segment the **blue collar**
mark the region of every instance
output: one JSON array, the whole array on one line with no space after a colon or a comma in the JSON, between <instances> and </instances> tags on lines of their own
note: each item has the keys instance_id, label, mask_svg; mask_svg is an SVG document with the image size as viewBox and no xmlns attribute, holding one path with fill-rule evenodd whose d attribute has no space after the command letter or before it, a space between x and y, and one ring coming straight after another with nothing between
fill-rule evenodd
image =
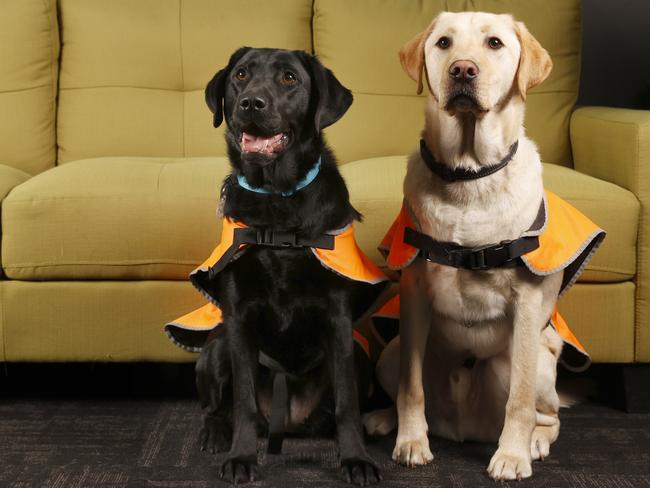
<instances>
[{"instance_id":1,"label":"blue collar","mask_svg":"<svg viewBox=\"0 0 650 488\"><path fill-rule=\"evenodd\" d=\"M303 179L299 181L293 190L286 192L273 192L267 189L260 187L252 187L248 182L243 174L237 175L238 184L244 189L258 193L265 194L278 194L284 197L292 196L293 194L307 186L314 181L314 179L318 176L321 166L321 162L322 156L319 156L318 160L312 168L308 172Z\"/></svg>"}]
</instances>

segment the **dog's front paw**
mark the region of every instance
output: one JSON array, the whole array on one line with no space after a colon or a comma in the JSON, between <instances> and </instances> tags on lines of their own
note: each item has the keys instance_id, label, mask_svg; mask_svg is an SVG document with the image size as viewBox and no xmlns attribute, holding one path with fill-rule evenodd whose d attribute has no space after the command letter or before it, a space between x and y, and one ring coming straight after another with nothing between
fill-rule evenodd
<instances>
[{"instance_id":1,"label":"dog's front paw","mask_svg":"<svg viewBox=\"0 0 650 488\"><path fill-rule=\"evenodd\" d=\"M220 466L219 476L225 481L233 484L246 483L254 481L259 478L257 460L255 456L233 456L235 457L230 457Z\"/></svg>"},{"instance_id":2,"label":"dog's front paw","mask_svg":"<svg viewBox=\"0 0 650 488\"><path fill-rule=\"evenodd\" d=\"M495 453L492 458L487 469L490 477L496 481L519 480L530 477L532 473L531 461L528 453L507 452L500 447Z\"/></svg>"},{"instance_id":3,"label":"dog's front paw","mask_svg":"<svg viewBox=\"0 0 650 488\"><path fill-rule=\"evenodd\" d=\"M426 435L425 435L415 439L401 439L398 437L392 456L393 460L400 464L405 465L410 467L429 464L433 459L433 455L430 450L429 445L429 441Z\"/></svg>"},{"instance_id":4,"label":"dog's front paw","mask_svg":"<svg viewBox=\"0 0 650 488\"><path fill-rule=\"evenodd\" d=\"M343 479L347 482L361 486L366 486L377 483L382 479L382 477L378 468L370 458L362 458L356 457L354 458L341 459L341 468L340 468Z\"/></svg>"},{"instance_id":5,"label":"dog's front paw","mask_svg":"<svg viewBox=\"0 0 650 488\"><path fill-rule=\"evenodd\" d=\"M199 439L199 443L202 451L207 451L213 454L220 452L224 452L229 450L232 442L232 430L224 421L212 417L206 416L204 420L204 425L200 432Z\"/></svg>"}]
</instances>

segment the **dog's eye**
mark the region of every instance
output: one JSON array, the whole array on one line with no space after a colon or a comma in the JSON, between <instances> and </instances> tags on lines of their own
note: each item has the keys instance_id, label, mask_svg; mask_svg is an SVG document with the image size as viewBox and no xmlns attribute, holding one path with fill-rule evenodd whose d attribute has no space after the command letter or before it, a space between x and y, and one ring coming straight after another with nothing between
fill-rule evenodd
<instances>
[{"instance_id":1,"label":"dog's eye","mask_svg":"<svg viewBox=\"0 0 650 488\"><path fill-rule=\"evenodd\" d=\"M436 42L436 46L437 46L442 49L446 49L450 47L451 43L451 39L449 37L443 36Z\"/></svg>"},{"instance_id":2,"label":"dog's eye","mask_svg":"<svg viewBox=\"0 0 650 488\"><path fill-rule=\"evenodd\" d=\"M236 74L235 75L238 80L243 80L247 79L248 75L248 74L246 70L242 68L239 68L236 72Z\"/></svg>"},{"instance_id":3,"label":"dog's eye","mask_svg":"<svg viewBox=\"0 0 650 488\"><path fill-rule=\"evenodd\" d=\"M297 77L293 72L289 71L285 71L283 74L282 79L282 83L285 85L294 85L297 81Z\"/></svg>"},{"instance_id":4,"label":"dog's eye","mask_svg":"<svg viewBox=\"0 0 650 488\"><path fill-rule=\"evenodd\" d=\"M492 49L496 50L501 48L503 47L503 43L502 42L499 38L495 37L490 37L488 40L488 46Z\"/></svg>"}]
</instances>

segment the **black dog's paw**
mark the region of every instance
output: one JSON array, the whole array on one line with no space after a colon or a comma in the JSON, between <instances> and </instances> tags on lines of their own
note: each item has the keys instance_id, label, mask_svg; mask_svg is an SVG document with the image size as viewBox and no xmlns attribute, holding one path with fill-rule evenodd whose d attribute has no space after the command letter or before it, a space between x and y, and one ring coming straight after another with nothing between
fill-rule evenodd
<instances>
[{"instance_id":1,"label":"black dog's paw","mask_svg":"<svg viewBox=\"0 0 650 488\"><path fill-rule=\"evenodd\" d=\"M256 456L235 456L229 458L222 464L218 475L225 481L233 484L246 483L254 481L259 479L258 466Z\"/></svg>"},{"instance_id":2,"label":"black dog's paw","mask_svg":"<svg viewBox=\"0 0 650 488\"><path fill-rule=\"evenodd\" d=\"M200 432L199 439L199 443L202 451L207 451L212 454L219 452L224 452L230 450L232 439L232 430L224 421L213 417L206 416L204 420L204 425Z\"/></svg>"},{"instance_id":3,"label":"black dog's paw","mask_svg":"<svg viewBox=\"0 0 650 488\"><path fill-rule=\"evenodd\" d=\"M346 482L362 486L366 486L377 483L382 479L380 471L373 461L368 458L355 458L341 459L341 466L340 470L343 478Z\"/></svg>"}]
</instances>

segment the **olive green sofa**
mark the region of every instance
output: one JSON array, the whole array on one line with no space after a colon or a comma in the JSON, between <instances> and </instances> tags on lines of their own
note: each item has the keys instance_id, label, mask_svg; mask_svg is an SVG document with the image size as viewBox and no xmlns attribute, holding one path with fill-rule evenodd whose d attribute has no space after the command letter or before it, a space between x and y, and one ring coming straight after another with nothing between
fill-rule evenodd
<instances>
[{"instance_id":1,"label":"olive green sofa","mask_svg":"<svg viewBox=\"0 0 650 488\"><path fill-rule=\"evenodd\" d=\"M195 357L173 346L162 333L162 324L203 303L185 277L212 250L220 231L215 213L220 183L228 171L222 129L215 130L203 98L203 87L217 69L224 66L230 53L242 45L303 49L317 54L354 93L355 101L347 115L327 131L327 139L337 153L355 205L366 217L357 229L361 247L380 263L375 247L400 206L406 155L417 145L423 119L424 97L416 95L414 83L401 71L396 51L442 9L510 12L523 21L553 56L555 67L549 79L529 94L526 124L528 133L538 143L545 165L546 185L584 212L608 232L608 237L577 285L560 304L561 310L596 362L648 362L650 354L650 112L576 106L580 64L580 3L576 0L354 0L138 0L6 0L0 3L0 197L2 201L0 308L0 361L190 361Z\"/></svg>"}]
</instances>

